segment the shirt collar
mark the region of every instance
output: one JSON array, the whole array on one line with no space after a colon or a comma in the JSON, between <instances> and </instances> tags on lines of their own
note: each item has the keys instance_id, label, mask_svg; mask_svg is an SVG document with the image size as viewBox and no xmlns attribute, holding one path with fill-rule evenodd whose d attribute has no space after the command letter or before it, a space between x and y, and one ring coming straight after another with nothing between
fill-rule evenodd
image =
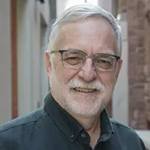
<instances>
[{"instance_id":1,"label":"shirt collar","mask_svg":"<svg viewBox=\"0 0 150 150\"><path fill-rule=\"evenodd\" d=\"M63 133L68 137L71 142L74 142L82 131L86 132L80 123L75 119L59 105L53 98L50 93L46 96L45 101L44 109L52 119L54 122ZM99 141L103 141L103 142L109 139L111 136L113 132L113 129L111 123L107 114L106 110L104 109L101 114L101 137L100 135Z\"/></svg>"},{"instance_id":2,"label":"shirt collar","mask_svg":"<svg viewBox=\"0 0 150 150\"><path fill-rule=\"evenodd\" d=\"M102 142L100 141L104 142L110 139L112 135L113 133L114 135L114 130L111 122L110 121L109 117L106 110L104 109L101 114L100 119L101 117L101 135L99 139L99 142Z\"/></svg>"}]
</instances>

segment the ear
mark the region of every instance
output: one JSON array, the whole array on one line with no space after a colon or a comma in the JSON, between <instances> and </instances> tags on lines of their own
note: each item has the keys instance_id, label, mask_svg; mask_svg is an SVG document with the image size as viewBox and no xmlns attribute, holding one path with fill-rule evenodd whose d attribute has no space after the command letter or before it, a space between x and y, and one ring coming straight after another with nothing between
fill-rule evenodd
<instances>
[{"instance_id":1,"label":"ear","mask_svg":"<svg viewBox=\"0 0 150 150\"><path fill-rule=\"evenodd\" d=\"M117 66L116 75L116 81L117 81L120 71L122 67L123 61L121 58L118 62Z\"/></svg>"},{"instance_id":2,"label":"ear","mask_svg":"<svg viewBox=\"0 0 150 150\"><path fill-rule=\"evenodd\" d=\"M46 67L46 71L48 78L50 78L51 68L50 56L50 52L47 50L45 53L45 57Z\"/></svg>"}]
</instances>

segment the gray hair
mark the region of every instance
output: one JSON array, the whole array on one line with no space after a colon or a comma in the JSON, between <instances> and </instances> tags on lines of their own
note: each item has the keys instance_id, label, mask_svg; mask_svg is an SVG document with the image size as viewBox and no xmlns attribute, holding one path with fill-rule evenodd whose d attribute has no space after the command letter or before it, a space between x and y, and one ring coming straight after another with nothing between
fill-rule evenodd
<instances>
[{"instance_id":1,"label":"gray hair","mask_svg":"<svg viewBox=\"0 0 150 150\"><path fill-rule=\"evenodd\" d=\"M117 41L117 52L119 56L121 56L122 48L122 47L121 29L117 21L113 16L112 14L98 6L89 4L84 4L76 5L71 7L67 9L59 16L55 22L52 27L51 33L49 38L48 49L51 51L55 49L55 45L57 41L57 39L59 35L59 30L61 26L70 22L73 22L82 20L88 17L97 16L105 18L110 24L112 27L115 33Z\"/></svg>"}]
</instances>

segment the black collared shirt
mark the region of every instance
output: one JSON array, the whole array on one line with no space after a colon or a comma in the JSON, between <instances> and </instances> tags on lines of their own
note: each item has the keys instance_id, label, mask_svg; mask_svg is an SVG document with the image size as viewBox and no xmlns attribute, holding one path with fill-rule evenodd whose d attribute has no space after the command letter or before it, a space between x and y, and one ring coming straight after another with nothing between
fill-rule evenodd
<instances>
[{"instance_id":1,"label":"black collared shirt","mask_svg":"<svg viewBox=\"0 0 150 150\"><path fill-rule=\"evenodd\" d=\"M59 106L57 102L52 98L49 93L45 99L45 103L44 108L41 108L25 116L20 117L5 124L0 127L0 150L93 150L90 146L90 137L81 125L71 116L63 109ZM101 114L100 119L101 117L101 135L94 149L95 150L145 150L145 148L142 141L132 129L114 121L115 120L110 120L105 110Z\"/></svg>"}]
</instances>

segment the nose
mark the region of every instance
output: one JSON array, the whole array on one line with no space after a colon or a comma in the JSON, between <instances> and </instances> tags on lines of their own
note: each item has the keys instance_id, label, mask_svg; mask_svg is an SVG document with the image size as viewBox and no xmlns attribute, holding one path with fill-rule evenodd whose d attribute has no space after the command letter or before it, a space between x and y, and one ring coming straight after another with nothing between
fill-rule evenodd
<instances>
[{"instance_id":1,"label":"nose","mask_svg":"<svg viewBox=\"0 0 150 150\"><path fill-rule=\"evenodd\" d=\"M85 63L80 70L78 74L81 79L82 77L82 80L86 81L84 82L89 82L93 81L96 77L96 73L94 68L92 59L88 58L87 58Z\"/></svg>"}]
</instances>

